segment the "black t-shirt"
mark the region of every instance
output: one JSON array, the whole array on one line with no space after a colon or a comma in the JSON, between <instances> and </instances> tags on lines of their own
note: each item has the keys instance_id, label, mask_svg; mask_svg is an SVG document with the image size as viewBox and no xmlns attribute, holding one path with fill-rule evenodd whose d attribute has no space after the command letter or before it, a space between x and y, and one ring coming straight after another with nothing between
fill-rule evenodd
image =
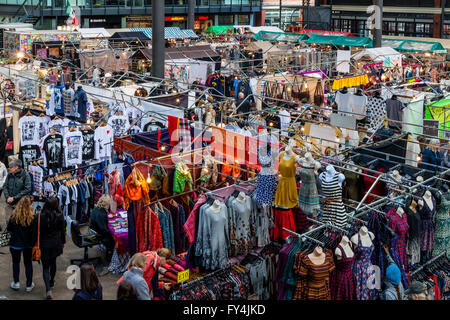
<instances>
[{"instance_id":1,"label":"black t-shirt","mask_svg":"<svg viewBox=\"0 0 450 320\"><path fill-rule=\"evenodd\" d=\"M90 160L94 159L94 130L81 130L83 137L82 155L82 159L83 161Z\"/></svg>"},{"instance_id":2,"label":"black t-shirt","mask_svg":"<svg viewBox=\"0 0 450 320\"><path fill-rule=\"evenodd\" d=\"M44 141L43 146L43 151L45 155L47 162L47 167L50 169L57 169L63 167L63 135L56 133L48 135Z\"/></svg>"},{"instance_id":3,"label":"black t-shirt","mask_svg":"<svg viewBox=\"0 0 450 320\"><path fill-rule=\"evenodd\" d=\"M165 127L161 122L157 121L152 121L146 124L145 123L144 130L142 131L146 132L150 132L160 130L165 128Z\"/></svg>"},{"instance_id":4,"label":"black t-shirt","mask_svg":"<svg viewBox=\"0 0 450 320\"><path fill-rule=\"evenodd\" d=\"M34 145L29 145L25 146L21 146L20 150L19 151L19 158L22 162L23 163L23 167L26 168L28 163L37 159L39 159L40 155L40 149L38 146Z\"/></svg>"}]
</instances>

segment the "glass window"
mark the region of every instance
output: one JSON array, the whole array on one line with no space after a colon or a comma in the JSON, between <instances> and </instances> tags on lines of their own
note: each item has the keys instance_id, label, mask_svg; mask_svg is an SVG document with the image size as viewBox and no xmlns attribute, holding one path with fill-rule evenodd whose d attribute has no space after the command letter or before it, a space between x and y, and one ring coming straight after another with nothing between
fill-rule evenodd
<instances>
[{"instance_id":1,"label":"glass window","mask_svg":"<svg viewBox=\"0 0 450 320\"><path fill-rule=\"evenodd\" d=\"M249 25L250 19L249 20L249 15L239 15L238 18L238 25Z\"/></svg>"},{"instance_id":2,"label":"glass window","mask_svg":"<svg viewBox=\"0 0 450 320\"><path fill-rule=\"evenodd\" d=\"M234 16L232 15L219 15L218 18L219 25L233 25L234 23Z\"/></svg>"}]
</instances>

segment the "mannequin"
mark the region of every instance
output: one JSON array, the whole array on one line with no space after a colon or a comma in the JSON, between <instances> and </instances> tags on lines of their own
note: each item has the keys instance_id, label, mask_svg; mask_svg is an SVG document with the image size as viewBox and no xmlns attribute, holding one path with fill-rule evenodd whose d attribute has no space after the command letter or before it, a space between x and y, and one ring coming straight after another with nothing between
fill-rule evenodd
<instances>
[{"instance_id":1,"label":"mannequin","mask_svg":"<svg viewBox=\"0 0 450 320\"><path fill-rule=\"evenodd\" d=\"M342 256L343 254L344 253L347 258L351 258L354 257L354 253L351 247L351 244L349 239L347 236L343 236L339 245L342 248L344 252L343 252L342 251L339 247L335 249L335 253L337 260L342 260Z\"/></svg>"},{"instance_id":2,"label":"mannequin","mask_svg":"<svg viewBox=\"0 0 450 320\"><path fill-rule=\"evenodd\" d=\"M300 166L310 168L314 168L315 173L317 174L321 166L320 162L317 161L313 158L311 153L309 152L307 152L304 157L304 158L299 159L298 164L299 162Z\"/></svg>"},{"instance_id":3,"label":"mannequin","mask_svg":"<svg viewBox=\"0 0 450 320\"><path fill-rule=\"evenodd\" d=\"M398 207L398 210L397 208L396 212L401 218L403 216L404 212L404 210L400 207Z\"/></svg>"},{"instance_id":4,"label":"mannequin","mask_svg":"<svg viewBox=\"0 0 450 320\"><path fill-rule=\"evenodd\" d=\"M423 198L427 204L431 211L432 209L432 212L434 208L434 204L432 200L432 195L430 191L428 190L427 190L424 195ZM418 200L418 205L421 207L425 206L424 205L424 203L422 199Z\"/></svg>"},{"instance_id":5,"label":"mannequin","mask_svg":"<svg viewBox=\"0 0 450 320\"><path fill-rule=\"evenodd\" d=\"M239 192L237 199L239 201L243 203L245 203L246 199L246 196L244 192Z\"/></svg>"},{"instance_id":6,"label":"mannequin","mask_svg":"<svg viewBox=\"0 0 450 320\"><path fill-rule=\"evenodd\" d=\"M322 265L325 261L326 255L323 250L322 247L318 246L317 246L312 253L308 255L308 258L316 265Z\"/></svg>"},{"instance_id":7,"label":"mannequin","mask_svg":"<svg viewBox=\"0 0 450 320\"><path fill-rule=\"evenodd\" d=\"M392 178L398 182L400 182L402 178L402 177L397 170L394 170L391 175Z\"/></svg>"},{"instance_id":8,"label":"mannequin","mask_svg":"<svg viewBox=\"0 0 450 320\"><path fill-rule=\"evenodd\" d=\"M325 198L325 202L323 216L323 220L331 223L339 227L345 227L347 221L347 217L345 207L342 201L342 184L345 179L344 175L340 173L337 173L335 169L332 165L328 165L325 172L324 172L319 175L319 179L322 193Z\"/></svg>"},{"instance_id":9,"label":"mannequin","mask_svg":"<svg viewBox=\"0 0 450 320\"><path fill-rule=\"evenodd\" d=\"M75 94L74 90L70 87L70 83L65 83L65 87L62 91L62 95L64 108L64 115L67 117L74 117L75 115L75 111L73 107L74 96Z\"/></svg>"},{"instance_id":10,"label":"mannequin","mask_svg":"<svg viewBox=\"0 0 450 320\"><path fill-rule=\"evenodd\" d=\"M74 101L77 101L77 110L75 110L77 113L77 120L83 123L85 123L87 119L87 102L88 102L86 93L82 88L82 86L78 86L77 90L74 95Z\"/></svg>"},{"instance_id":11,"label":"mannequin","mask_svg":"<svg viewBox=\"0 0 450 320\"><path fill-rule=\"evenodd\" d=\"M211 207L216 211L219 211L221 206L221 202L220 204L219 200L216 199L216 201L215 199Z\"/></svg>"},{"instance_id":12,"label":"mannequin","mask_svg":"<svg viewBox=\"0 0 450 320\"><path fill-rule=\"evenodd\" d=\"M278 182L275 176L274 168L278 154L277 150L272 150L269 144L265 144L258 149L258 160L261 165L261 169L257 177L256 198L257 202L261 204L272 205L274 200L274 196L277 188Z\"/></svg>"},{"instance_id":13,"label":"mannequin","mask_svg":"<svg viewBox=\"0 0 450 320\"><path fill-rule=\"evenodd\" d=\"M319 162L314 160L311 153L307 152L304 158L297 160L301 168L299 175L300 175L302 182L300 186L298 196L299 202L298 206L302 209L303 213L307 215L312 215L316 216L318 211L320 208L320 201L318 193L316 181L316 177L318 170L321 166Z\"/></svg>"},{"instance_id":14,"label":"mannequin","mask_svg":"<svg viewBox=\"0 0 450 320\"><path fill-rule=\"evenodd\" d=\"M362 247L369 247L373 245L372 241L374 238L374 234L368 230L366 226L362 226L359 231L359 232L352 236L351 240L354 245L358 247L358 240L360 239Z\"/></svg>"}]
</instances>

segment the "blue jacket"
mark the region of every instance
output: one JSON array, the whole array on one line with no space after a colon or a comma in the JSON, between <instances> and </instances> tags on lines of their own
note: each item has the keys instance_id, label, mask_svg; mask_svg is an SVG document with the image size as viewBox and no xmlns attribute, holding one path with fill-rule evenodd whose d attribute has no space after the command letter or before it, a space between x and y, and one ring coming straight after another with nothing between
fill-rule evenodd
<instances>
[{"instance_id":1,"label":"blue jacket","mask_svg":"<svg viewBox=\"0 0 450 320\"><path fill-rule=\"evenodd\" d=\"M138 295L138 300L150 300L150 297L149 288L147 283L143 277L143 270L134 267L124 273L123 279L124 281L128 281L136 291Z\"/></svg>"},{"instance_id":2,"label":"blue jacket","mask_svg":"<svg viewBox=\"0 0 450 320\"><path fill-rule=\"evenodd\" d=\"M430 148L426 148L422 153L422 161L419 165L419 168L427 170L436 171L440 171L441 168L438 168L432 165L441 166L441 162L440 153L439 151L435 152L433 152Z\"/></svg>"}]
</instances>

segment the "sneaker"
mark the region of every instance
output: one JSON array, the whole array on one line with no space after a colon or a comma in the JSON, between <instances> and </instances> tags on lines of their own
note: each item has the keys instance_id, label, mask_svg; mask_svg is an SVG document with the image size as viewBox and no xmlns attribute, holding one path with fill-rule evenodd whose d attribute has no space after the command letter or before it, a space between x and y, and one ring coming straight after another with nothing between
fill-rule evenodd
<instances>
[{"instance_id":1,"label":"sneaker","mask_svg":"<svg viewBox=\"0 0 450 320\"><path fill-rule=\"evenodd\" d=\"M16 291L20 289L20 284L21 283L17 282L18 283L12 282L10 286L11 289L16 290Z\"/></svg>"},{"instance_id":2,"label":"sneaker","mask_svg":"<svg viewBox=\"0 0 450 320\"><path fill-rule=\"evenodd\" d=\"M33 281L30 287L26 287L26 292L29 293L32 291L35 286L34 282Z\"/></svg>"},{"instance_id":3,"label":"sneaker","mask_svg":"<svg viewBox=\"0 0 450 320\"><path fill-rule=\"evenodd\" d=\"M53 300L52 291L48 291L46 294L46 299L49 300Z\"/></svg>"}]
</instances>

